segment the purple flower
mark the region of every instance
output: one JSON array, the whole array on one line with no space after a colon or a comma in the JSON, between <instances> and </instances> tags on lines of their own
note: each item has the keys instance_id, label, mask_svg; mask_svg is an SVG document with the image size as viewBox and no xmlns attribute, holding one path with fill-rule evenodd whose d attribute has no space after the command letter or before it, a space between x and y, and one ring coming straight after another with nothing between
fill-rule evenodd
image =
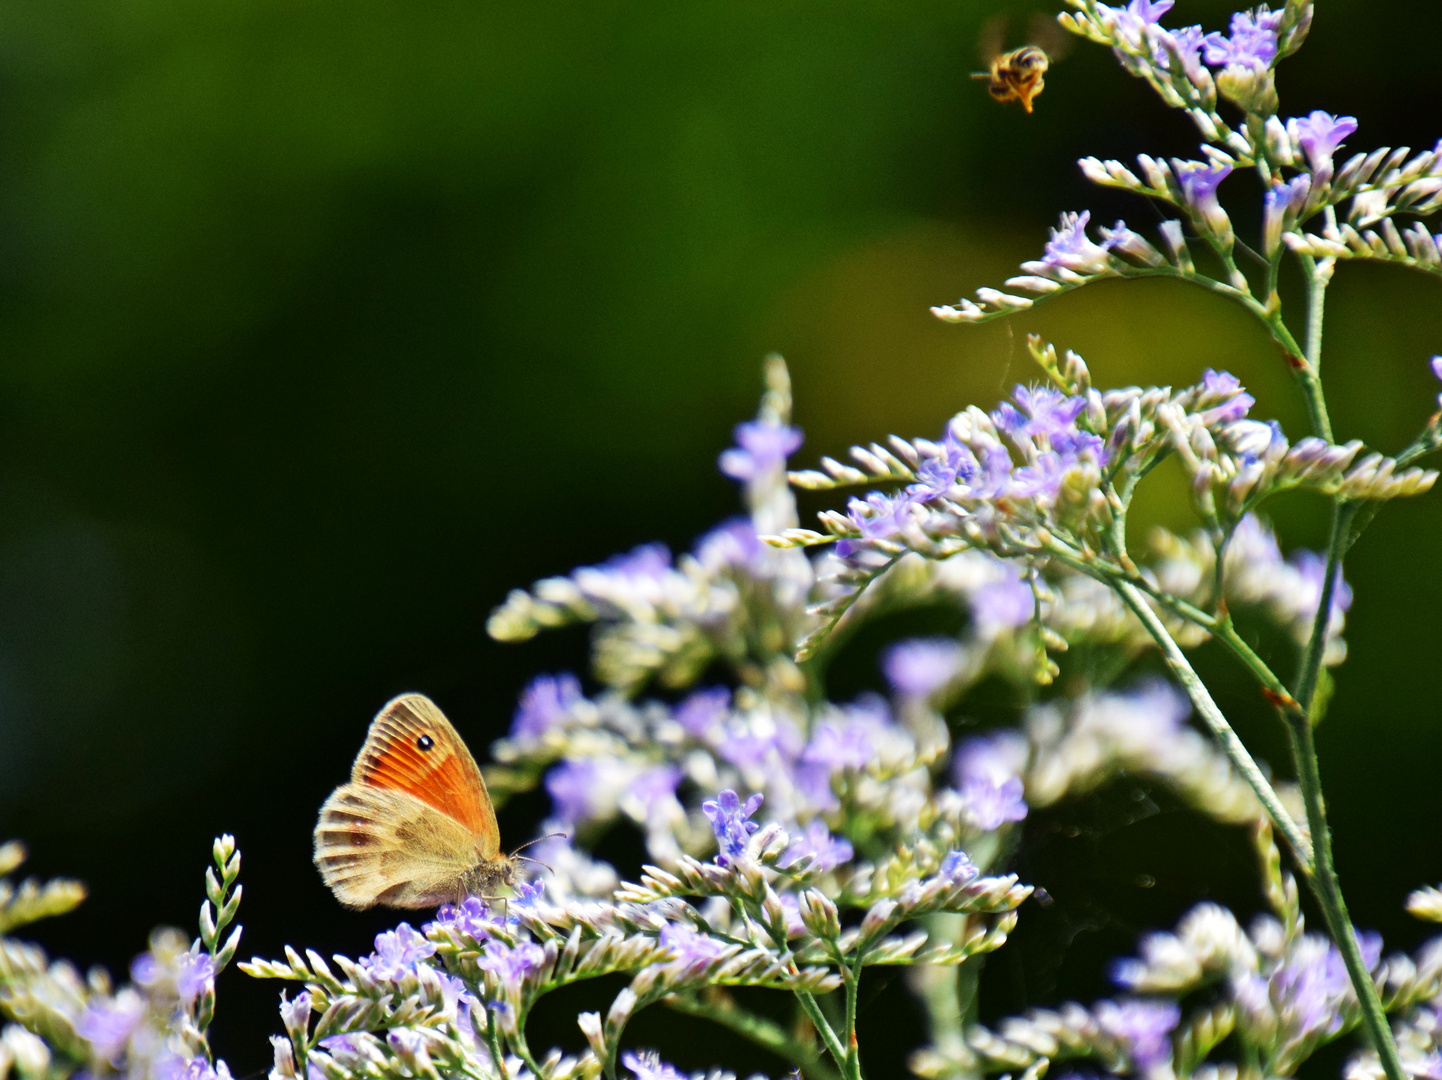
<instances>
[{"instance_id":1,"label":"purple flower","mask_svg":"<svg viewBox=\"0 0 1442 1080\"><path fill-rule=\"evenodd\" d=\"M636 1080L687 1080L673 1065L662 1062L656 1051L627 1052L621 1055L622 1062L633 1074Z\"/></svg>"},{"instance_id":2,"label":"purple flower","mask_svg":"<svg viewBox=\"0 0 1442 1080\"><path fill-rule=\"evenodd\" d=\"M1217 190L1221 182L1233 171L1233 165L1210 162L1184 161L1173 159L1173 170L1185 200L1194 213L1223 245L1230 245L1233 236L1231 224L1217 197Z\"/></svg>"},{"instance_id":3,"label":"purple flower","mask_svg":"<svg viewBox=\"0 0 1442 1080\"><path fill-rule=\"evenodd\" d=\"M948 431L945 435L938 454L926 455L917 470L918 482L908 487L905 492L914 502L925 502L946 495L957 482L969 480L976 472L979 466L972 451L958 440Z\"/></svg>"},{"instance_id":4,"label":"purple flower","mask_svg":"<svg viewBox=\"0 0 1442 1080\"><path fill-rule=\"evenodd\" d=\"M613 576L633 581L644 581L661 579L672 567L672 556L667 545L655 542L638 546L628 553L614 556L597 568Z\"/></svg>"},{"instance_id":5,"label":"purple flower","mask_svg":"<svg viewBox=\"0 0 1442 1080\"><path fill-rule=\"evenodd\" d=\"M1194 25L1170 30L1158 27L1154 32L1153 58L1156 63L1169 68L1172 56L1179 62L1189 81L1199 88L1205 88L1211 83L1211 76L1202 62L1201 55L1205 36L1200 26Z\"/></svg>"},{"instance_id":6,"label":"purple flower","mask_svg":"<svg viewBox=\"0 0 1442 1080\"><path fill-rule=\"evenodd\" d=\"M717 839L719 849L716 861L719 865L726 866L733 860L744 856L749 838L759 827L759 823L748 820L760 806L764 798L761 793L754 794L742 805L735 790L727 789L719 793L716 800L709 800L703 803L702 810L710 822Z\"/></svg>"},{"instance_id":7,"label":"purple flower","mask_svg":"<svg viewBox=\"0 0 1442 1080\"><path fill-rule=\"evenodd\" d=\"M145 1012L144 1002L135 992L123 990L112 999L94 998L76 1023L76 1032L92 1045L97 1055L115 1064L125 1049L132 1034Z\"/></svg>"},{"instance_id":8,"label":"purple flower","mask_svg":"<svg viewBox=\"0 0 1442 1080\"><path fill-rule=\"evenodd\" d=\"M478 938L488 936L497 924L497 920L492 916L486 903L476 896L466 897L459 905L444 905L438 909L433 925L453 930Z\"/></svg>"},{"instance_id":9,"label":"purple flower","mask_svg":"<svg viewBox=\"0 0 1442 1080\"><path fill-rule=\"evenodd\" d=\"M208 953L189 951L180 956L177 964L176 979L177 992L185 1009L191 1008L202 995L213 989L216 970L212 957Z\"/></svg>"},{"instance_id":10,"label":"purple flower","mask_svg":"<svg viewBox=\"0 0 1442 1080\"><path fill-rule=\"evenodd\" d=\"M1180 1020L1180 1009L1175 1002L1131 999L1118 1002L1100 1002L1094 1012L1098 1024L1104 1032L1122 1044L1139 1070L1148 1071L1169 1061L1172 1053L1170 1036Z\"/></svg>"},{"instance_id":11,"label":"purple flower","mask_svg":"<svg viewBox=\"0 0 1442 1080\"><path fill-rule=\"evenodd\" d=\"M761 542L752 523L746 519L735 519L714 528L699 539L695 547L695 557L705 567L717 569L730 566L741 567L758 574L765 569L769 548Z\"/></svg>"},{"instance_id":12,"label":"purple flower","mask_svg":"<svg viewBox=\"0 0 1442 1080\"><path fill-rule=\"evenodd\" d=\"M674 717L688 733L700 739L711 739L715 737L718 726L730 707L731 693L729 689L721 687L696 690L675 708Z\"/></svg>"},{"instance_id":13,"label":"purple flower","mask_svg":"<svg viewBox=\"0 0 1442 1080\"><path fill-rule=\"evenodd\" d=\"M814 818L807 826L803 835L795 838L783 855L779 865L786 869L809 858L813 870L824 872L850 861L854 854L854 849L847 840L833 836L824 822Z\"/></svg>"},{"instance_id":14,"label":"purple flower","mask_svg":"<svg viewBox=\"0 0 1442 1080\"><path fill-rule=\"evenodd\" d=\"M734 431L737 447L724 451L719 458L719 467L724 474L738 480L749 481L770 471L784 467L786 458L800 446L803 440L802 432L797 428L759 421L738 424Z\"/></svg>"},{"instance_id":15,"label":"purple flower","mask_svg":"<svg viewBox=\"0 0 1442 1080\"><path fill-rule=\"evenodd\" d=\"M990 833L1005 823L1023 820L1028 812L1020 773L1027 761L1029 750L1025 737L1015 732L1001 732L994 735L972 738L962 745L956 756L954 769L960 795L968 813L977 828Z\"/></svg>"},{"instance_id":16,"label":"purple flower","mask_svg":"<svg viewBox=\"0 0 1442 1080\"><path fill-rule=\"evenodd\" d=\"M218 1059L213 1068L203 1055L187 1059L166 1051L155 1058L152 1074L156 1080L231 1080L231 1074L225 1062Z\"/></svg>"},{"instance_id":17,"label":"purple flower","mask_svg":"<svg viewBox=\"0 0 1442 1080\"><path fill-rule=\"evenodd\" d=\"M1059 269L1081 274L1096 274L1104 272L1110 268L1109 241L1102 245L1097 244L1087 237L1085 229L1090 219L1090 211L1062 213L1058 227L1050 230L1051 238L1045 246L1041 263L1043 268Z\"/></svg>"},{"instance_id":18,"label":"purple flower","mask_svg":"<svg viewBox=\"0 0 1442 1080\"><path fill-rule=\"evenodd\" d=\"M870 492L864 500L852 497L848 503L848 516L866 540L888 539L904 528L910 519L909 511L914 499L905 492L890 496L880 492Z\"/></svg>"},{"instance_id":19,"label":"purple flower","mask_svg":"<svg viewBox=\"0 0 1442 1080\"><path fill-rule=\"evenodd\" d=\"M506 989L515 991L523 979L538 968L545 958L544 950L532 941L520 941L513 947L495 939L491 939L486 942L484 953L476 962L479 967L494 974Z\"/></svg>"},{"instance_id":20,"label":"purple flower","mask_svg":"<svg viewBox=\"0 0 1442 1080\"><path fill-rule=\"evenodd\" d=\"M1349 116L1337 116L1318 110L1303 118L1295 118L1287 122L1287 132L1292 142L1301 147L1307 158L1313 173L1325 176L1331 176L1334 155L1346 138L1357 130L1357 119Z\"/></svg>"},{"instance_id":21,"label":"purple flower","mask_svg":"<svg viewBox=\"0 0 1442 1080\"><path fill-rule=\"evenodd\" d=\"M587 820L595 816L597 800L602 788L599 765L595 758L564 761L548 773L545 780L545 786L552 800L555 813L561 822L568 826Z\"/></svg>"},{"instance_id":22,"label":"purple flower","mask_svg":"<svg viewBox=\"0 0 1442 1080\"><path fill-rule=\"evenodd\" d=\"M1331 943L1315 935L1305 935L1293 947L1281 966L1273 972L1269 982L1270 999L1299 1037L1321 1033L1334 1034L1342 1024L1341 1005L1351 993L1350 980L1340 953Z\"/></svg>"},{"instance_id":23,"label":"purple flower","mask_svg":"<svg viewBox=\"0 0 1442 1080\"><path fill-rule=\"evenodd\" d=\"M830 772L863 768L872 758L874 747L871 728L864 723L855 722L849 719L841 721L826 721L817 726L801 756L802 763L824 766Z\"/></svg>"},{"instance_id":24,"label":"purple flower","mask_svg":"<svg viewBox=\"0 0 1442 1080\"><path fill-rule=\"evenodd\" d=\"M303 1032L307 1029L312 1008L312 998L309 992L303 990L296 994L295 999L287 1000L283 992L281 997L280 1014L284 1025L288 1031Z\"/></svg>"},{"instance_id":25,"label":"purple flower","mask_svg":"<svg viewBox=\"0 0 1442 1080\"><path fill-rule=\"evenodd\" d=\"M1013 398L1020 410L1004 403L991 415L997 427L1015 437L1046 437L1075 432L1075 421L1085 407L1085 400L1082 396L1070 397L1046 386L1031 388L1019 384L1014 390Z\"/></svg>"},{"instance_id":26,"label":"purple flower","mask_svg":"<svg viewBox=\"0 0 1442 1080\"><path fill-rule=\"evenodd\" d=\"M969 596L972 616L978 630L987 634L1024 625L1035 615L1035 598L1031 588L1010 563L1004 563L1001 576L974 589Z\"/></svg>"},{"instance_id":27,"label":"purple flower","mask_svg":"<svg viewBox=\"0 0 1442 1080\"><path fill-rule=\"evenodd\" d=\"M413 970L418 962L431 956L435 953L437 947L403 921L392 931L383 932L375 938L375 951L371 956L360 961L361 966L376 979L393 980Z\"/></svg>"},{"instance_id":28,"label":"purple flower","mask_svg":"<svg viewBox=\"0 0 1442 1080\"><path fill-rule=\"evenodd\" d=\"M683 774L679 767L671 765L661 765L638 774L627 789L626 798L635 803L634 809L639 811L638 821L649 822L663 803L675 802L675 792Z\"/></svg>"},{"instance_id":29,"label":"purple flower","mask_svg":"<svg viewBox=\"0 0 1442 1080\"><path fill-rule=\"evenodd\" d=\"M966 884L973 880L979 875L979 871L972 862L966 852L959 849L953 849L943 859L938 872L938 876L953 884Z\"/></svg>"},{"instance_id":30,"label":"purple flower","mask_svg":"<svg viewBox=\"0 0 1442 1080\"><path fill-rule=\"evenodd\" d=\"M703 968L724 955L729 947L727 943L704 934L687 924L669 923L661 928L658 937L659 945L671 953L674 960L689 968Z\"/></svg>"},{"instance_id":31,"label":"purple flower","mask_svg":"<svg viewBox=\"0 0 1442 1080\"><path fill-rule=\"evenodd\" d=\"M519 705L514 715L510 733L512 737L528 741L537 739L564 721L569 710L582 700L581 685L573 674L563 673L558 675L541 675L532 680L522 692Z\"/></svg>"},{"instance_id":32,"label":"purple flower","mask_svg":"<svg viewBox=\"0 0 1442 1080\"><path fill-rule=\"evenodd\" d=\"M1230 38L1215 32L1206 35L1203 44L1206 62L1213 66L1269 67L1276 58L1278 50L1278 33L1283 13L1270 11L1265 4L1252 11L1234 13L1230 25Z\"/></svg>"},{"instance_id":33,"label":"purple flower","mask_svg":"<svg viewBox=\"0 0 1442 1080\"><path fill-rule=\"evenodd\" d=\"M1436 378L1442 381L1442 355L1436 355L1431 358L1430 363L1431 370Z\"/></svg>"},{"instance_id":34,"label":"purple flower","mask_svg":"<svg viewBox=\"0 0 1442 1080\"><path fill-rule=\"evenodd\" d=\"M1298 573L1300 587L1297 607L1305 616L1308 622L1315 619L1325 585L1327 560L1318 553L1303 549L1295 552L1287 561ZM1350 609L1353 597L1350 585L1340 577L1340 567L1332 594L1329 620L1336 620Z\"/></svg>"},{"instance_id":35,"label":"purple flower","mask_svg":"<svg viewBox=\"0 0 1442 1080\"><path fill-rule=\"evenodd\" d=\"M882 665L885 676L895 692L908 698L925 698L949 682L959 670L964 658L964 650L958 642L951 638L935 637L906 640L891 646L883 655Z\"/></svg>"},{"instance_id":36,"label":"purple flower","mask_svg":"<svg viewBox=\"0 0 1442 1080\"><path fill-rule=\"evenodd\" d=\"M1294 224L1305 207L1312 190L1312 181L1306 174L1299 174L1290 181L1272 186L1264 196L1264 249L1268 255L1274 254L1280 245L1283 231L1290 224Z\"/></svg>"},{"instance_id":37,"label":"purple flower","mask_svg":"<svg viewBox=\"0 0 1442 1080\"><path fill-rule=\"evenodd\" d=\"M1203 372L1202 391L1198 404L1207 408L1200 414L1204 424L1228 423L1245 418L1256 399L1244 390L1237 378L1229 372L1209 369Z\"/></svg>"},{"instance_id":38,"label":"purple flower","mask_svg":"<svg viewBox=\"0 0 1442 1080\"><path fill-rule=\"evenodd\" d=\"M533 912L538 905L544 890L544 881L539 880L535 882L521 882L515 885L513 889L515 895L510 902L510 906Z\"/></svg>"}]
</instances>

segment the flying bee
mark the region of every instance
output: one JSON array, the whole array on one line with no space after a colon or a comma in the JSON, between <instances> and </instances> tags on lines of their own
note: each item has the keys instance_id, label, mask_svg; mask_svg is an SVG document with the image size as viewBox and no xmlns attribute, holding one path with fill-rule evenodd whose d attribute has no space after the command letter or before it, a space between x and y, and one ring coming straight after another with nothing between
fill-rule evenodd
<instances>
[{"instance_id":1,"label":"flying bee","mask_svg":"<svg viewBox=\"0 0 1442 1080\"><path fill-rule=\"evenodd\" d=\"M991 19L983 29L981 39L982 55L990 70L972 73L973 80L985 81L991 98L1001 103L1020 101L1027 114L1033 112L1033 101L1044 89L1044 77L1052 62L1062 59L1071 43L1056 23L1043 17L1032 19L1029 36L1032 43L1004 53L1000 47L1004 39L1005 21L998 18Z\"/></svg>"}]
</instances>

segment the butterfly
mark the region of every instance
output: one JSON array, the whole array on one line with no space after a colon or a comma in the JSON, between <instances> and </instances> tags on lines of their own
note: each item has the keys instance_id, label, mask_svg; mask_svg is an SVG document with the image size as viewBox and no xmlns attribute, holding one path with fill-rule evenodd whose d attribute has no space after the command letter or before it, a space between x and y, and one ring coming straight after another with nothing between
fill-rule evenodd
<instances>
[{"instance_id":1,"label":"butterfly","mask_svg":"<svg viewBox=\"0 0 1442 1080\"><path fill-rule=\"evenodd\" d=\"M513 884L518 857L501 854L498 825L489 794L475 759L442 711L424 695L411 693L394 698L376 716L352 768L350 782L339 786L323 804L314 833L314 860L324 880L344 906L358 910L380 905L401 908L426 908L459 901L470 895L488 898L500 887Z\"/></svg>"}]
</instances>

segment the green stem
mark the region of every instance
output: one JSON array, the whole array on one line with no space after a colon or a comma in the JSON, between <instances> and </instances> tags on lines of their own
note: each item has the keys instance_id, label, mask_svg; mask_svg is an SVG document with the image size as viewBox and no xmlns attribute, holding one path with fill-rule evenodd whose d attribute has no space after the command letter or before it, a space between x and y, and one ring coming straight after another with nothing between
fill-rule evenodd
<instances>
[{"instance_id":1,"label":"green stem","mask_svg":"<svg viewBox=\"0 0 1442 1080\"><path fill-rule=\"evenodd\" d=\"M1223 714L1173 638L1137 588L1127 581L1112 581L1112 586L1126 605L1138 618L1160 648L1166 663L1181 684L1206 725L1242 778L1253 791L1277 830L1287 842L1301 865L1309 869L1312 862L1311 846L1281 802L1277 794Z\"/></svg>"},{"instance_id":2,"label":"green stem","mask_svg":"<svg viewBox=\"0 0 1442 1080\"><path fill-rule=\"evenodd\" d=\"M828 1066L814 1048L789 1034L781 1025L738 1006L730 996L713 990L704 1001L691 996L675 995L663 999L663 1004L675 1011L709 1020L747 1039L787 1061L813 1080L838 1080L838 1074Z\"/></svg>"},{"instance_id":3,"label":"green stem","mask_svg":"<svg viewBox=\"0 0 1442 1080\"><path fill-rule=\"evenodd\" d=\"M516 1038L512 1041L517 1055L531 1072L534 1076L539 1077L543 1075L529 1048L524 1029L527 1015L523 1013L517 1016L517 1031ZM614 1074L614 1061L611 1061L608 1073Z\"/></svg>"},{"instance_id":4,"label":"green stem","mask_svg":"<svg viewBox=\"0 0 1442 1080\"><path fill-rule=\"evenodd\" d=\"M856 1017L858 1004L861 958L858 957L854 966L846 966L842 968L846 1000L846 1009L845 1032L847 1042L845 1063L843 1067L843 1073L846 1080L861 1080L859 1057L859 1048L856 1030Z\"/></svg>"},{"instance_id":5,"label":"green stem","mask_svg":"<svg viewBox=\"0 0 1442 1080\"><path fill-rule=\"evenodd\" d=\"M1389 1080L1405 1080L1393 1036L1352 925L1335 868L1310 711L1321 670L1336 585L1340 577L1342 557L1359 505L1340 501L1334 505L1325 575L1319 603L1293 695L1297 708L1286 710L1294 759L1314 847L1313 888L1361 1005L1363 1023Z\"/></svg>"},{"instance_id":6,"label":"green stem","mask_svg":"<svg viewBox=\"0 0 1442 1080\"><path fill-rule=\"evenodd\" d=\"M498 1030L493 1012L487 1010L487 1043L499 1077L503 1080L509 1080L503 1053L501 1048Z\"/></svg>"},{"instance_id":7,"label":"green stem","mask_svg":"<svg viewBox=\"0 0 1442 1080\"><path fill-rule=\"evenodd\" d=\"M1310 256L1303 256L1302 266L1307 276L1307 367L1301 371L1302 390L1307 396L1307 409L1312 415L1312 432L1317 438L1332 442L1332 419L1327 414L1327 401L1322 392L1322 320L1327 308L1327 286L1332 282L1332 261L1325 259L1320 269Z\"/></svg>"},{"instance_id":8,"label":"green stem","mask_svg":"<svg viewBox=\"0 0 1442 1080\"><path fill-rule=\"evenodd\" d=\"M847 1055L832 1026L821 1010L814 996L810 991L796 990L796 996L803 1009L821 1037L824 1044L839 1068L844 1069Z\"/></svg>"}]
</instances>

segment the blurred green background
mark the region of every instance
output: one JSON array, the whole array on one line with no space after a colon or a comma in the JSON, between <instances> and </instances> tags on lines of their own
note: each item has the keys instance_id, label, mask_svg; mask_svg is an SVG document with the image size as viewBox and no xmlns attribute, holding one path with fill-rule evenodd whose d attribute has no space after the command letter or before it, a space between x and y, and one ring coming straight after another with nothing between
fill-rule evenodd
<instances>
[{"instance_id":1,"label":"blurred green background","mask_svg":"<svg viewBox=\"0 0 1442 1080\"><path fill-rule=\"evenodd\" d=\"M1153 210L1088 188L1072 162L1081 155L1190 154L1190 130L1090 45L1053 70L1035 116L995 105L970 78L982 22L1004 9L1019 29L1034 7L968 0L489 3L281 0L11 0L0 8L0 831L30 841L35 872L83 877L92 900L36 934L61 953L122 968L157 921L192 927L210 836L232 830L245 851L247 954L275 955L285 942L361 953L390 916L343 913L309 865L314 810L346 772L374 710L396 691L418 688L438 699L479 753L508 724L517 691L532 673L584 664L580 632L506 648L486 638L483 620L508 589L657 537L679 548L737 505L714 463L734 423L754 412L763 353L780 350L791 362L807 461L890 431L933 436L952 412L1033 376L1022 343L1032 330L1084 353L1101 383L1192 381L1205 365L1234 370L1296 437L1304 418L1277 352L1240 311L1198 291L1165 283L1105 284L985 328L946 327L927 313L1037 255L1057 211L1084 208L1149 226ZM1357 920L1410 947L1424 934L1399 911L1406 890L1442 876L1438 798L1442 495L1388 508L1347 568L1357 592L1336 702L1320 734L1342 871ZM983 998L983 1013L1107 991L1098 962L1205 894L1256 907L1246 843L1174 810L1134 822L1098 804L1030 823L1028 872L1058 899L1030 916ZM1361 118L1352 149L1435 139L1442 95L1425 47L1442 36L1442 5L1322 0L1312 41L1280 76L1288 114L1321 108ZM1389 268L1344 265L1332 293L1325 368L1339 434L1396 450L1423 424L1436 389L1424 361L1442 348L1442 283ZM216 1043L240 1074L266 1066L276 987L223 979ZM1227 664L1204 656L1248 739L1281 768L1285 758L1260 702ZM1325 519L1301 499L1275 510L1287 545L1320 543ZM1183 0L1172 20L1223 26L1226 4ZM523 837L542 807L522 799L502 814L507 837ZM1150 519L1187 524L1175 492L1152 502ZM920 1032L871 1021L883 1049ZM688 1068L708 1061L695 1047L675 1053ZM1078 828L1087 843L1045 856ZM640 1035L665 1043L664 1017ZM878 1050L878 1075L902 1072Z\"/></svg>"}]
</instances>

